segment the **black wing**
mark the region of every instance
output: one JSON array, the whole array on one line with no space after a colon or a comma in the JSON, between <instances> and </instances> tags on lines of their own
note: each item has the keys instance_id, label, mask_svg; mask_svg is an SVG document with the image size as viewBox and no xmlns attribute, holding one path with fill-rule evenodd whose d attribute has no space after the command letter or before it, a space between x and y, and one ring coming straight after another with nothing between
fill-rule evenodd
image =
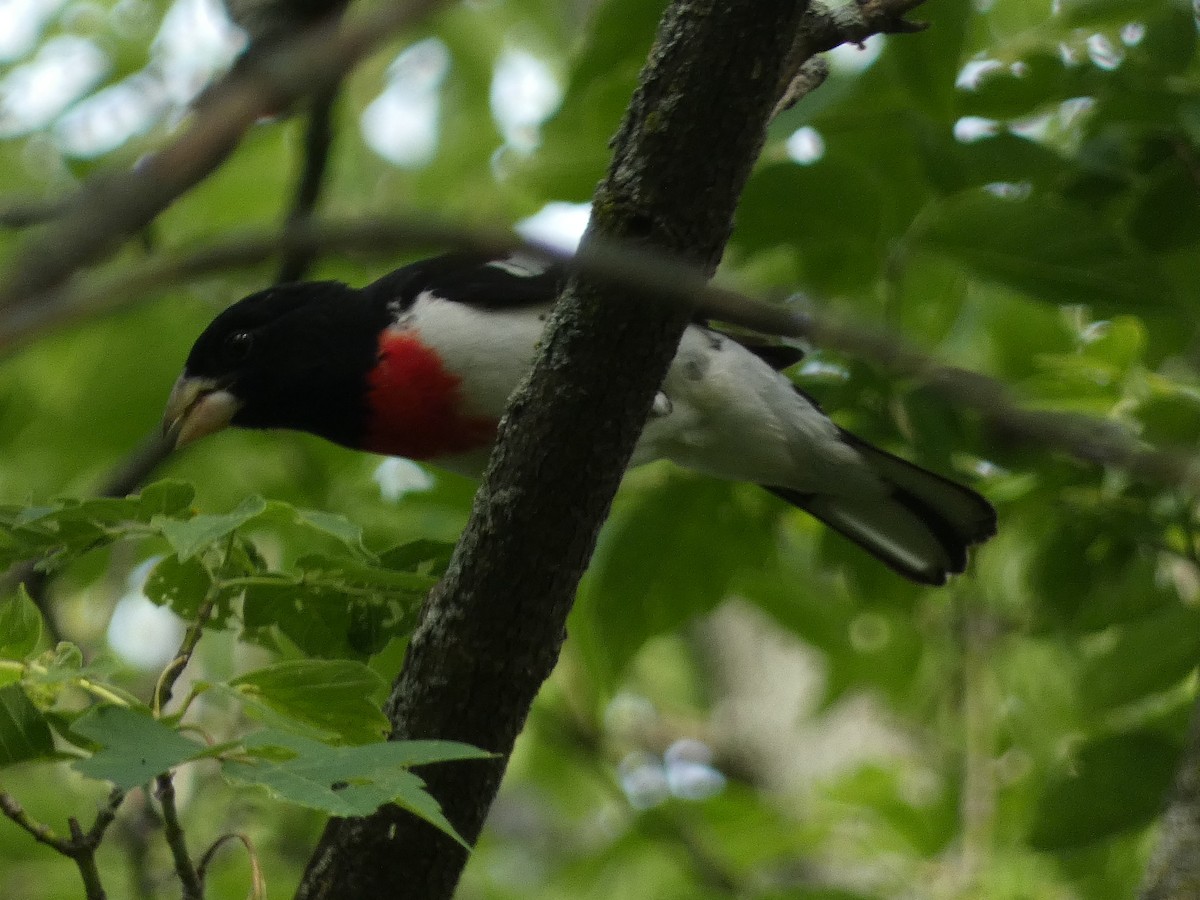
<instances>
[{"instance_id":1,"label":"black wing","mask_svg":"<svg viewBox=\"0 0 1200 900\"><path fill-rule=\"evenodd\" d=\"M535 259L516 255L501 258L469 253L451 253L423 260L396 270L372 283L365 290L382 293L390 302L399 301L401 310L407 307L422 293L427 291L445 299L482 308L495 309L543 305L550 303L558 295L565 273L560 266L548 266Z\"/></svg>"}]
</instances>

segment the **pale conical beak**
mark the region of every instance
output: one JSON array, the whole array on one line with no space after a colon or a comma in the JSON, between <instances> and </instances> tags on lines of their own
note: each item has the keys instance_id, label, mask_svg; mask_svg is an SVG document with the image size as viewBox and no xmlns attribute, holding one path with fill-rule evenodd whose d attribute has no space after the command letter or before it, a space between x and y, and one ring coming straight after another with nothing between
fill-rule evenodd
<instances>
[{"instance_id":1,"label":"pale conical beak","mask_svg":"<svg viewBox=\"0 0 1200 900\"><path fill-rule=\"evenodd\" d=\"M200 377L190 377L185 374L178 379L169 397L163 419L163 429L168 439L178 448L227 427L242 404L231 392L220 387L213 380Z\"/></svg>"}]
</instances>

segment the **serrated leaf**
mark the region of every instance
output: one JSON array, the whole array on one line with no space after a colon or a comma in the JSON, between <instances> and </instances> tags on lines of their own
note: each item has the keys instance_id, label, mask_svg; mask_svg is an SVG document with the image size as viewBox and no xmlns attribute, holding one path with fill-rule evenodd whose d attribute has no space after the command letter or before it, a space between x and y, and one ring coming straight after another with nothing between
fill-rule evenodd
<instances>
[{"instance_id":1,"label":"serrated leaf","mask_svg":"<svg viewBox=\"0 0 1200 900\"><path fill-rule=\"evenodd\" d=\"M245 784L260 785L281 799L336 816L367 816L389 801L403 807L467 846L442 813L436 801L425 790L423 781L403 767L436 762L487 758L492 755L464 744L437 741L385 742L349 747L334 747L293 735L273 731L254 734L243 743L253 760L246 762L226 761L222 767L227 778Z\"/></svg>"},{"instance_id":2,"label":"serrated leaf","mask_svg":"<svg viewBox=\"0 0 1200 900\"><path fill-rule=\"evenodd\" d=\"M0 657L11 659L23 659L36 649L42 634L42 621L40 612L28 594L24 584L20 584L15 596L6 601L0 601Z\"/></svg>"},{"instance_id":3,"label":"serrated leaf","mask_svg":"<svg viewBox=\"0 0 1200 900\"><path fill-rule=\"evenodd\" d=\"M1180 748L1157 732L1137 731L1104 737L1086 744L1077 751L1069 772L1060 775L1048 784L1041 795L1029 842L1037 850L1065 850L1079 847L1149 823L1160 811L1165 793L1172 780L1179 757Z\"/></svg>"},{"instance_id":4,"label":"serrated leaf","mask_svg":"<svg viewBox=\"0 0 1200 900\"><path fill-rule=\"evenodd\" d=\"M332 552L339 553L349 550L355 560L375 561L375 554L366 547L361 526L342 515L329 512L298 507L282 501L270 501L254 525L279 531L289 547L298 547L300 552L307 550L323 550L330 547L329 538L338 543L332 547Z\"/></svg>"},{"instance_id":5,"label":"serrated leaf","mask_svg":"<svg viewBox=\"0 0 1200 900\"><path fill-rule=\"evenodd\" d=\"M385 682L377 673L361 663L347 660L323 660L307 659L281 662L238 677L229 683L239 694L255 698L278 712L354 743L364 743L381 740L388 728L388 719L371 698L384 688Z\"/></svg>"},{"instance_id":6,"label":"serrated leaf","mask_svg":"<svg viewBox=\"0 0 1200 900\"><path fill-rule=\"evenodd\" d=\"M225 514L201 514L187 520L176 520L157 517L154 522L180 559L186 561L213 543L223 540L231 533L266 510L266 503L260 496L247 497L235 510Z\"/></svg>"},{"instance_id":7,"label":"serrated leaf","mask_svg":"<svg viewBox=\"0 0 1200 900\"><path fill-rule=\"evenodd\" d=\"M391 639L403 636L413 619L412 612L436 580L430 575L401 571L347 557L337 558L325 555L308 555L297 561L297 577L257 578L246 584L243 618L249 638L263 640L262 629L275 626L309 656L364 658L380 651Z\"/></svg>"},{"instance_id":8,"label":"serrated leaf","mask_svg":"<svg viewBox=\"0 0 1200 900\"><path fill-rule=\"evenodd\" d=\"M188 738L152 716L148 710L108 705L96 706L73 724L73 731L104 748L87 759L77 761L72 764L80 773L92 778L108 781L125 790L147 783L156 776L182 763L218 753L221 748L209 747Z\"/></svg>"},{"instance_id":9,"label":"serrated leaf","mask_svg":"<svg viewBox=\"0 0 1200 900\"><path fill-rule=\"evenodd\" d=\"M41 758L49 758L55 755L53 738L45 718L19 686L11 684L0 688L0 766Z\"/></svg>"},{"instance_id":10,"label":"serrated leaf","mask_svg":"<svg viewBox=\"0 0 1200 900\"><path fill-rule=\"evenodd\" d=\"M155 604L168 607L181 617L187 619L194 618L213 585L209 570L196 558L181 560L178 556L170 555L160 560L148 576L143 589L146 596Z\"/></svg>"}]
</instances>

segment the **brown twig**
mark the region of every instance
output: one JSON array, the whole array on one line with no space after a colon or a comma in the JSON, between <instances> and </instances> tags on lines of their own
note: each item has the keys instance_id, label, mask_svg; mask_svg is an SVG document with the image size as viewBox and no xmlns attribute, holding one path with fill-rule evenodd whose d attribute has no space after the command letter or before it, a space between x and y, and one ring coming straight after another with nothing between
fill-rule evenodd
<instances>
[{"instance_id":1,"label":"brown twig","mask_svg":"<svg viewBox=\"0 0 1200 900\"><path fill-rule=\"evenodd\" d=\"M249 856L251 868L251 900L261 900L266 897L266 885L257 850L252 840L248 835L241 833L222 834L204 853L197 868L202 885L206 875L208 867L221 847L231 841L238 841L243 844Z\"/></svg>"},{"instance_id":2,"label":"brown twig","mask_svg":"<svg viewBox=\"0 0 1200 900\"><path fill-rule=\"evenodd\" d=\"M164 836L172 855L176 871L182 886L184 900L202 900L203 890L201 877L189 854L186 844L186 834L180 822L176 802L176 793L170 771L157 775L155 795L159 801L164 825ZM195 617L189 626L175 656L162 672L156 684L152 701L152 709L156 717L161 717L170 701L176 683L192 657L220 595L219 588L214 584L210 588Z\"/></svg>"},{"instance_id":3,"label":"brown twig","mask_svg":"<svg viewBox=\"0 0 1200 900\"><path fill-rule=\"evenodd\" d=\"M123 791L114 788L106 803L98 812L92 826L85 832L76 817L68 818L69 839L56 835L48 826L33 819L15 798L6 792L0 791L0 812L40 842L74 861L84 884L86 900L105 900L106 896L95 859L95 853L107 829L112 823L125 796Z\"/></svg>"},{"instance_id":4,"label":"brown twig","mask_svg":"<svg viewBox=\"0 0 1200 900\"><path fill-rule=\"evenodd\" d=\"M36 841L50 847L63 855L73 856L74 848L70 841L55 834L49 826L32 819L17 800L11 795L6 792L0 792L0 812L32 836Z\"/></svg>"},{"instance_id":5,"label":"brown twig","mask_svg":"<svg viewBox=\"0 0 1200 900\"><path fill-rule=\"evenodd\" d=\"M203 886L196 867L192 861L186 845L186 833L181 825L176 804L176 795L172 777L169 771L157 776L155 780L155 795L159 802L164 825L164 837L170 850L177 875L181 883L183 900L203 900Z\"/></svg>"}]
</instances>

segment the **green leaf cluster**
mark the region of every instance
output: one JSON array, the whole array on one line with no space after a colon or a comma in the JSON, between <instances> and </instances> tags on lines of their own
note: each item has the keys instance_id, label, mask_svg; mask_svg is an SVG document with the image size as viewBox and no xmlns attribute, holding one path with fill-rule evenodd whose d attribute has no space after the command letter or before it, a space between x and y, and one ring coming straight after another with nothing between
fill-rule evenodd
<instances>
[{"instance_id":1,"label":"green leaf cluster","mask_svg":"<svg viewBox=\"0 0 1200 900\"><path fill-rule=\"evenodd\" d=\"M118 542L165 546L165 552L146 579L145 596L204 627L242 623L242 638L278 647L287 639L301 658L285 659L223 681L195 680L180 712L170 713L142 702L113 679L103 663L85 664L80 648L65 641L44 650L42 615L23 587L0 608L0 765L69 759L77 772L128 791L189 762L214 759L231 782L262 785L278 798L332 815L365 815L383 803L396 802L460 840L409 766L489 755L453 742L385 742L388 722L378 707L385 681L361 660L406 634L412 607L434 582L426 562L445 555L444 547L429 541L388 552L403 568L388 567L364 542L361 530L340 516L250 497L228 514L196 513L191 486L168 480L125 499L69 500L37 507L6 507L0 514L0 529L9 563L32 558L44 567L60 567ZM184 718L192 704L205 695L224 698L267 727L216 741ZM293 546L310 544L324 548L283 569L272 568L255 542L265 531ZM180 656L161 677L189 661Z\"/></svg>"}]
</instances>

